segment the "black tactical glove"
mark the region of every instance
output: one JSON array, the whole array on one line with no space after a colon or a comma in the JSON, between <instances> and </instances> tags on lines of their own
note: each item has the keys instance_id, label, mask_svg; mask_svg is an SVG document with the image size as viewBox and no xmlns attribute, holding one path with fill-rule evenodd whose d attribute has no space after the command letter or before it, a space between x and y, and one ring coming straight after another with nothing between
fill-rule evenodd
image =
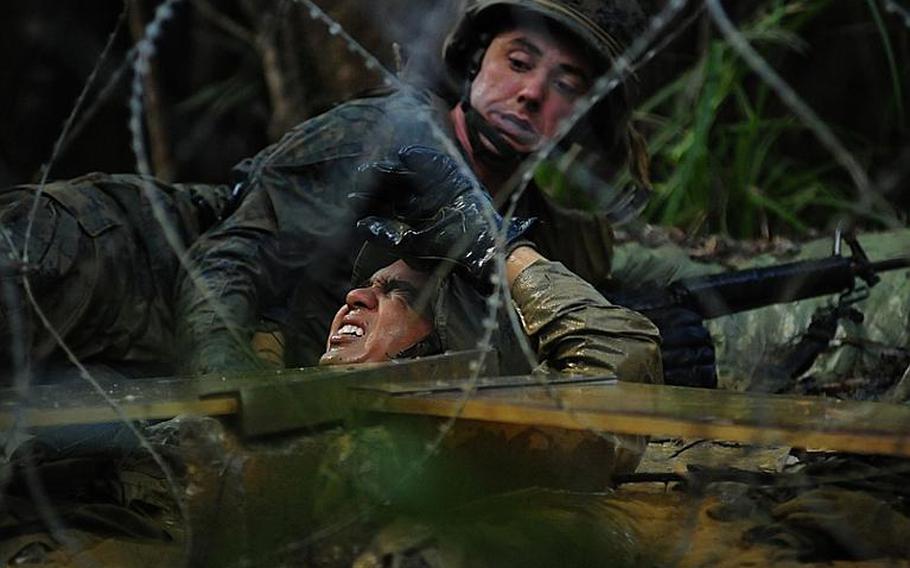
<instances>
[{"instance_id":1,"label":"black tactical glove","mask_svg":"<svg viewBox=\"0 0 910 568\"><path fill-rule=\"evenodd\" d=\"M363 165L358 172L358 192L350 196L361 203L359 210L372 215L358 221L357 226L371 242L390 250L407 261L448 260L477 282L485 285L492 274L497 235L503 230L503 219L494 208L490 196L474 178L460 171L458 164L448 156L436 150L421 146L408 146L398 151L399 162L377 162ZM505 253L528 229L534 220L513 219L505 230Z\"/></svg>"},{"instance_id":2,"label":"black tactical glove","mask_svg":"<svg viewBox=\"0 0 910 568\"><path fill-rule=\"evenodd\" d=\"M642 312L658 327L662 338L661 349L665 383L670 385L709 388L717 388L717 378L715 366L715 353L712 339L699 314L686 308L672 307Z\"/></svg>"}]
</instances>

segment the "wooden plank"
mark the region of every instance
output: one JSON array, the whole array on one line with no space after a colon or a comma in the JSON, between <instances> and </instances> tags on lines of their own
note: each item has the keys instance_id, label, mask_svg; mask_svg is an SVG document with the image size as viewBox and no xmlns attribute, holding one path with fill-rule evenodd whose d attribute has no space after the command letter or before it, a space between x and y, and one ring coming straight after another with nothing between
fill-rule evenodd
<instances>
[{"instance_id":1,"label":"wooden plank","mask_svg":"<svg viewBox=\"0 0 910 568\"><path fill-rule=\"evenodd\" d=\"M438 392L397 396L375 390L359 389L360 404L374 411L424 415L496 422L543 425L574 429L589 429L619 433L715 439L755 444L774 444L862 453L910 456L910 407L883 403L846 401L808 397L782 396L628 383L601 385L531 387L478 391L468 397L458 392Z\"/></svg>"},{"instance_id":2,"label":"wooden plank","mask_svg":"<svg viewBox=\"0 0 910 568\"><path fill-rule=\"evenodd\" d=\"M410 390L409 383L446 382L453 377L468 376L470 363L478 358L479 351L467 351L387 364L371 364L248 372L224 375L215 374L192 378L98 379L106 397L115 403L129 420L154 420L170 418L180 414L220 416L236 414L239 418L239 428L246 435L258 435L295 429L343 419L350 411L346 389L351 384L369 384L381 388L404 391ZM11 429L16 423L21 427L39 427L116 422L121 418L93 386L82 380L73 380L66 383L33 385L24 394L12 388L0 389L0 431ZM495 354L487 354L487 363L496 366Z\"/></svg>"},{"instance_id":3,"label":"wooden plank","mask_svg":"<svg viewBox=\"0 0 910 568\"><path fill-rule=\"evenodd\" d=\"M29 427L44 427L89 424L98 424L118 422L122 417L110 405L97 405L50 410L33 407L24 407L21 414L7 411L0 414L0 430L11 429L18 420ZM118 406L123 416L130 420L150 420L167 419L184 414L208 416L223 416L235 414L239 411L239 402L234 396L200 400L172 401L145 403L120 403Z\"/></svg>"},{"instance_id":4,"label":"wooden plank","mask_svg":"<svg viewBox=\"0 0 910 568\"><path fill-rule=\"evenodd\" d=\"M25 399L16 389L0 389L0 430L8 430L16 424L27 427L43 427L118 422L120 418L113 408L91 385L81 381L68 384L36 385L28 388ZM182 414L221 416L238 413L239 407L237 397L229 395L200 399L205 387L202 381L183 379L159 379L152 378L123 381L104 381L100 384L109 400L114 402L129 420L148 420L167 419Z\"/></svg>"},{"instance_id":5,"label":"wooden plank","mask_svg":"<svg viewBox=\"0 0 910 568\"><path fill-rule=\"evenodd\" d=\"M213 415L238 415L240 428L253 434L314 423L315 419L339 420L352 408L380 411L523 424L547 425L573 429L591 429L621 433L716 439L756 444L776 444L854 452L910 456L910 406L791 396L773 396L691 388L650 385L562 377L548 388L537 385L541 377L514 377L478 381L485 386L464 400L465 379L439 378L449 372L429 372L439 364L391 367L388 374L377 368L361 369L342 375L294 371L236 378L209 377L202 379L144 379L105 385L106 392L130 419L165 419L180 414ZM111 407L86 384L50 385L32 388L27 403L22 403L13 389L0 392L0 430L7 430L23 418L27 427L111 422L119 419ZM245 428L244 415L258 418ZM329 409L331 402L345 405L345 409Z\"/></svg>"}]
</instances>

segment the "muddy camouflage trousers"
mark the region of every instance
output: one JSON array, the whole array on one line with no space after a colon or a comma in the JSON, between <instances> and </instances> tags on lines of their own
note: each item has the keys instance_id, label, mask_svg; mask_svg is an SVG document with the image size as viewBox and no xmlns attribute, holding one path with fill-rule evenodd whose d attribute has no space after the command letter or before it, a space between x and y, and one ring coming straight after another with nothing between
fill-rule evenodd
<instances>
[{"instance_id":1,"label":"muddy camouflage trousers","mask_svg":"<svg viewBox=\"0 0 910 568\"><path fill-rule=\"evenodd\" d=\"M29 362L51 381L54 365L68 363L55 333L81 361L113 361L125 374L170 372L174 358L172 288L180 262L155 213L156 207L172 234L172 240L183 248L224 215L229 202L230 187L165 183L132 175L95 174L45 185L39 196L37 186L23 185L0 191L0 374L0 384L10 381L13 371Z\"/></svg>"}]
</instances>

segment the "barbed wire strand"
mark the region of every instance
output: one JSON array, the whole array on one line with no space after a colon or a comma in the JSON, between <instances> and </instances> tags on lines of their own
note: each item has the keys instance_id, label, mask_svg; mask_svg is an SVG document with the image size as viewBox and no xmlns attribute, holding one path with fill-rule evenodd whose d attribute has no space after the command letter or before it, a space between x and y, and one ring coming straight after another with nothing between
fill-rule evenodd
<instances>
[{"instance_id":1,"label":"barbed wire strand","mask_svg":"<svg viewBox=\"0 0 910 568\"><path fill-rule=\"evenodd\" d=\"M45 165L33 201L23 242L23 249L21 256L23 264L27 264L29 259L29 244L34 222L41 197L52 167L57 158L73 124L112 47L115 39L126 18L128 6L124 2L124 7L115 25L114 29L109 35L100 55L64 124L62 131L56 140L49 159Z\"/></svg>"},{"instance_id":2,"label":"barbed wire strand","mask_svg":"<svg viewBox=\"0 0 910 568\"><path fill-rule=\"evenodd\" d=\"M810 129L818 140L847 172L855 185L859 202L853 209L858 212L867 213L879 212L876 216L891 228L895 228L899 225L892 209L873 186L866 172L855 157L840 141L831 129L818 116L815 112L752 47L748 40L740 33L729 19L719 0L705 0L708 13L721 33L734 50L740 55L752 69L778 96L783 103Z\"/></svg>"},{"instance_id":3,"label":"barbed wire strand","mask_svg":"<svg viewBox=\"0 0 910 568\"><path fill-rule=\"evenodd\" d=\"M895 0L884 0L885 8L886 12L894 14L902 18L904 26L910 28L910 9L902 6Z\"/></svg>"},{"instance_id":4,"label":"barbed wire strand","mask_svg":"<svg viewBox=\"0 0 910 568\"><path fill-rule=\"evenodd\" d=\"M151 172L142 136L142 83L150 68L150 61L155 52L155 43L162 31L163 25L174 16L174 6L182 0L167 0L157 7L151 21L146 26L142 37L135 47L137 53L133 68L132 95L129 102L130 116L129 127L132 137L132 148L136 156L138 173L141 177L140 186L152 209L153 216L161 227L166 240L175 252L180 263L186 267L185 251L180 237L170 223L160 198L152 187ZM192 549L193 536L188 505L172 471L143 435L131 423L126 421L121 409L114 401L110 401L119 417L126 422L131 431L137 436L142 447L149 451L157 464L161 467L184 523L184 540L185 560L189 561Z\"/></svg>"},{"instance_id":5,"label":"barbed wire strand","mask_svg":"<svg viewBox=\"0 0 910 568\"><path fill-rule=\"evenodd\" d=\"M439 434L425 445L425 452L396 483L396 488L410 480L439 449L446 436L450 433L463 411L467 403L477 391L477 383L497 325L496 312L511 301L507 286L502 285L505 281L505 237L508 224L514 213L520 193L515 193L512 197L509 209L503 219L502 230L496 230L495 272L491 279L493 290L486 300L487 308L486 315L482 321L483 332L477 346L481 354L469 364L470 375L461 388L462 394L451 417L439 425ZM651 45L657 36L687 4L687 0L677 0L652 19L647 33L621 56L635 59ZM341 25L308 0L298 0L310 7L310 16L323 22L328 26L331 35L340 36L348 45L350 50L366 58L368 69L381 69L390 75L372 54L366 50L348 34ZM536 156L538 163L544 159L594 103L618 85L619 81L607 82L602 77L596 84L594 97L585 109L574 114L569 125L564 124L559 139L550 144L549 151L541 151ZM514 328L521 350L532 366L536 363L536 357L520 323L512 310L508 309L510 323ZM574 414L569 403L561 397L555 396L555 390L545 376L540 376L549 393L553 396L561 410ZM524 178L525 188L533 175L533 168L529 168L530 174ZM496 228L493 219L485 212L489 227ZM407 89L395 76L390 82ZM585 425L588 430L603 438L602 433ZM653 48L646 57L650 59L656 52ZM627 63L622 69L627 72L630 67ZM455 157L461 153L453 148Z\"/></svg>"},{"instance_id":6,"label":"barbed wire strand","mask_svg":"<svg viewBox=\"0 0 910 568\"><path fill-rule=\"evenodd\" d=\"M11 344L13 383L17 398L14 408L14 421L12 427L5 434L5 445L2 449L2 457L11 463L19 440L25 438L28 428L26 412L27 408L30 379L25 342L25 323L23 317L23 310L16 308L23 305L23 299L13 278L0 277L3 288L3 300L9 309L5 310L6 318ZM21 458L23 473L27 487L40 517L50 534L68 550L74 552L78 550L78 544L66 531L66 526L52 505L42 481L38 475L31 453L31 448L26 447ZM15 251L15 245L6 227L0 224L0 234L11 251ZM11 471L9 476L4 475L0 480L0 494L4 494L12 475Z\"/></svg>"},{"instance_id":7,"label":"barbed wire strand","mask_svg":"<svg viewBox=\"0 0 910 568\"><path fill-rule=\"evenodd\" d=\"M124 412L120 406L105 390L82 363L73 351L71 350L41 309L36 307L35 311L42 323L47 329L63 351L67 358L77 369L81 378L86 381L115 413L118 418L136 438L141 447L147 451L155 462L161 469L186 525L186 551L190 550L189 546L191 533L189 525L189 512L171 468ZM26 280L25 288L28 295L34 298L30 285Z\"/></svg>"},{"instance_id":8,"label":"barbed wire strand","mask_svg":"<svg viewBox=\"0 0 910 568\"><path fill-rule=\"evenodd\" d=\"M32 288L27 270L21 277L25 294L35 314L73 365L77 368L80 378L86 381L114 411L118 418L137 439L140 446L147 451L162 471L186 526L185 549L190 551L191 535L188 511L175 477L168 465L129 418L125 415L117 402L112 399L70 348L43 311ZM23 266L27 266L29 258L29 245L39 204L52 167L60 153L78 115L101 69L126 18L128 7L124 2L124 7L96 63L76 101L52 150L51 156L45 166L30 209L21 255ZM39 508L46 520L52 533L72 548L73 542L64 535L62 522L50 508L50 503L43 492L35 493L40 487L40 478L32 472L26 472L27 482ZM29 387L28 372L16 373L18 394L22 400L27 400ZM14 429L24 430L28 428L26 416L23 411L22 405L18 405ZM4 231L4 238L12 245L12 239ZM11 249L15 255L15 248L11 245Z\"/></svg>"},{"instance_id":9,"label":"barbed wire strand","mask_svg":"<svg viewBox=\"0 0 910 568\"><path fill-rule=\"evenodd\" d=\"M14 241L5 227L0 226L0 231L9 248L12 262L19 261L22 271L22 283L25 297L32 309L65 352L71 353L45 315L32 290L28 268L30 239L43 192L53 166L61 152L65 141L99 73L111 50L115 39L126 20L127 8L125 4L96 62L76 100L52 149L51 155L43 167L41 176L29 212L21 251L17 251ZM15 289L15 285L10 280L4 282L4 299L9 302L8 314L14 374L14 385L19 401L15 409L15 420L9 434L13 440L29 429L26 411L31 383L31 375L28 368L25 340L25 325L21 317L22 311L16 308L22 300ZM67 533L62 519L54 509L32 458L30 450L25 450L23 471L26 483L40 516L53 536L69 550L75 551L79 546ZM100 389L90 376L88 381Z\"/></svg>"},{"instance_id":10,"label":"barbed wire strand","mask_svg":"<svg viewBox=\"0 0 910 568\"><path fill-rule=\"evenodd\" d=\"M236 344L243 346L245 342L242 332L232 321L217 300L214 293L196 265L189 260L183 240L171 223L160 195L154 189L153 173L146 148L142 123L143 107L143 80L150 71L150 62L155 53L155 42L161 34L163 24L174 16L173 7L183 0L167 0L158 6L154 16L145 29L144 36L135 46L137 55L133 67L134 74L131 89L131 95L128 105L130 115L128 126L131 136L131 147L136 157L136 167L140 177L140 187L151 207L153 217L162 230L165 240L174 253L179 265L186 273L193 286L199 291L203 298L212 308L218 318L225 323L225 329Z\"/></svg>"}]
</instances>

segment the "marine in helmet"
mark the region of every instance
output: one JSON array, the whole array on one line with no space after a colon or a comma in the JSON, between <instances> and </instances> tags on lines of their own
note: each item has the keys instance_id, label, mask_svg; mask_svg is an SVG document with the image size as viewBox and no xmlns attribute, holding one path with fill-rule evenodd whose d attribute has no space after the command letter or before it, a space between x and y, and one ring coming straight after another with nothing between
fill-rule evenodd
<instances>
[{"instance_id":1,"label":"marine in helmet","mask_svg":"<svg viewBox=\"0 0 910 568\"><path fill-rule=\"evenodd\" d=\"M556 134L562 122L574 109L575 103L588 92L594 80L611 70L614 61L644 27L644 15L635 1L604 2L588 0L559 2L516 0L499 1L481 0L470 4L446 41L443 54L453 90L460 98L450 113L459 141L469 154L471 162L483 182L494 190L501 185L503 173ZM568 142L585 142L588 150L597 152L600 160L616 167L631 157L632 172L641 184L648 185L646 157L629 124L631 87L628 82L620 82L597 104L588 117L577 125Z\"/></svg>"},{"instance_id":2,"label":"marine in helmet","mask_svg":"<svg viewBox=\"0 0 910 568\"><path fill-rule=\"evenodd\" d=\"M280 141L239 166L248 191L238 210L217 228L203 236L190 251L200 282L185 276L177 285L178 342L187 348L185 370L199 372L252 365L248 340L254 323L263 314L278 321L289 340L286 364L314 364L321 354L334 309L342 302L354 258L365 237L353 227L368 212L347 197L358 184L357 169L367 163L396 159L400 149L419 144L448 156L490 193L498 194L525 156L553 138L598 77L643 25L643 14L632 0L584 1L540 1L472 2L446 43L443 55L455 89L433 91L409 87L385 96L349 101L296 127ZM606 215L562 208L533 186L519 202L519 215L538 220L523 236L545 258L559 261L589 282L599 284L608 277L613 234ZM627 93L623 87L606 98L592 113L593 126L575 129L573 140L595 139L604 164L622 164L635 154L629 129Z\"/></svg>"},{"instance_id":3,"label":"marine in helmet","mask_svg":"<svg viewBox=\"0 0 910 568\"><path fill-rule=\"evenodd\" d=\"M657 383L661 381L657 331L647 319L632 311L610 304L590 285L558 263L546 260L523 237L532 223L520 218L505 222L493 207L489 196L447 156L429 148L412 146L401 151L396 162L371 163L361 168L360 177L385 186L374 189L370 197L381 196L381 204L368 208L376 214L357 222L369 239L358 259L353 279L356 283L364 273L373 275L349 292L332 322L321 364L377 362L393 358L436 353L451 349L458 340L451 331L453 311L445 306L449 303L474 304L464 312L470 322L462 322L462 332L473 323L471 338L481 336L484 311L488 311L483 290L496 261L490 253L498 232L504 232L508 241L504 276L524 331L537 352L536 364L550 371L570 371L576 374L614 375L623 380ZM499 314L504 324L495 330L501 337L512 332L507 314ZM496 341L502 355L509 356L504 349L511 341Z\"/></svg>"},{"instance_id":4,"label":"marine in helmet","mask_svg":"<svg viewBox=\"0 0 910 568\"><path fill-rule=\"evenodd\" d=\"M554 373L616 378L626 381L659 383L661 379L659 341L655 327L641 315L606 301L593 287L558 263L547 260L521 240L530 223L521 219L506 222L493 209L490 197L445 155L425 147L408 147L400 152L398 162L371 163L361 169L361 175L386 185L378 190L382 203L369 209L376 214L357 223L370 237L358 259L353 279L360 282L361 274L373 274L350 292L333 319L320 363L326 365L375 362L447 351L465 335L473 338L483 335L490 307L482 290L494 260L488 253L493 238L489 226L504 232L512 245L505 259L505 282L513 301L498 312L491 345L498 353L497 359L510 361L500 371ZM487 472L491 490L534 486L602 490L614 474L634 470L644 449L644 437L511 424L486 424L460 421L443 444L462 459ZM516 332L526 338L535 358L531 361L515 361ZM520 331L509 325L507 310L516 310ZM431 201L435 216L422 207ZM490 472L509 472L501 480ZM463 311L449 309L455 302Z\"/></svg>"},{"instance_id":5,"label":"marine in helmet","mask_svg":"<svg viewBox=\"0 0 910 568\"><path fill-rule=\"evenodd\" d=\"M551 2L483 0L471 3L446 42L443 55L461 98L450 114L459 141L479 178L494 192L506 182L515 165L555 135L562 121L589 89L593 80L606 72L643 27L643 15L636 2L615 2L610 4L594 1ZM645 195L650 188L647 154L630 122L633 82L620 82L577 124L561 144L584 145L588 164L602 177L611 178L624 164ZM672 385L716 387L713 343L698 314L676 307L665 312L649 314L662 331L665 379ZM582 254L571 266L604 289L617 289L617 283L606 283L600 270L594 277L580 266L604 253L584 240L576 242ZM547 252L561 258L568 258L554 243L547 243ZM535 241L541 247L553 233L536 235ZM532 188L530 201L537 198Z\"/></svg>"}]
</instances>

